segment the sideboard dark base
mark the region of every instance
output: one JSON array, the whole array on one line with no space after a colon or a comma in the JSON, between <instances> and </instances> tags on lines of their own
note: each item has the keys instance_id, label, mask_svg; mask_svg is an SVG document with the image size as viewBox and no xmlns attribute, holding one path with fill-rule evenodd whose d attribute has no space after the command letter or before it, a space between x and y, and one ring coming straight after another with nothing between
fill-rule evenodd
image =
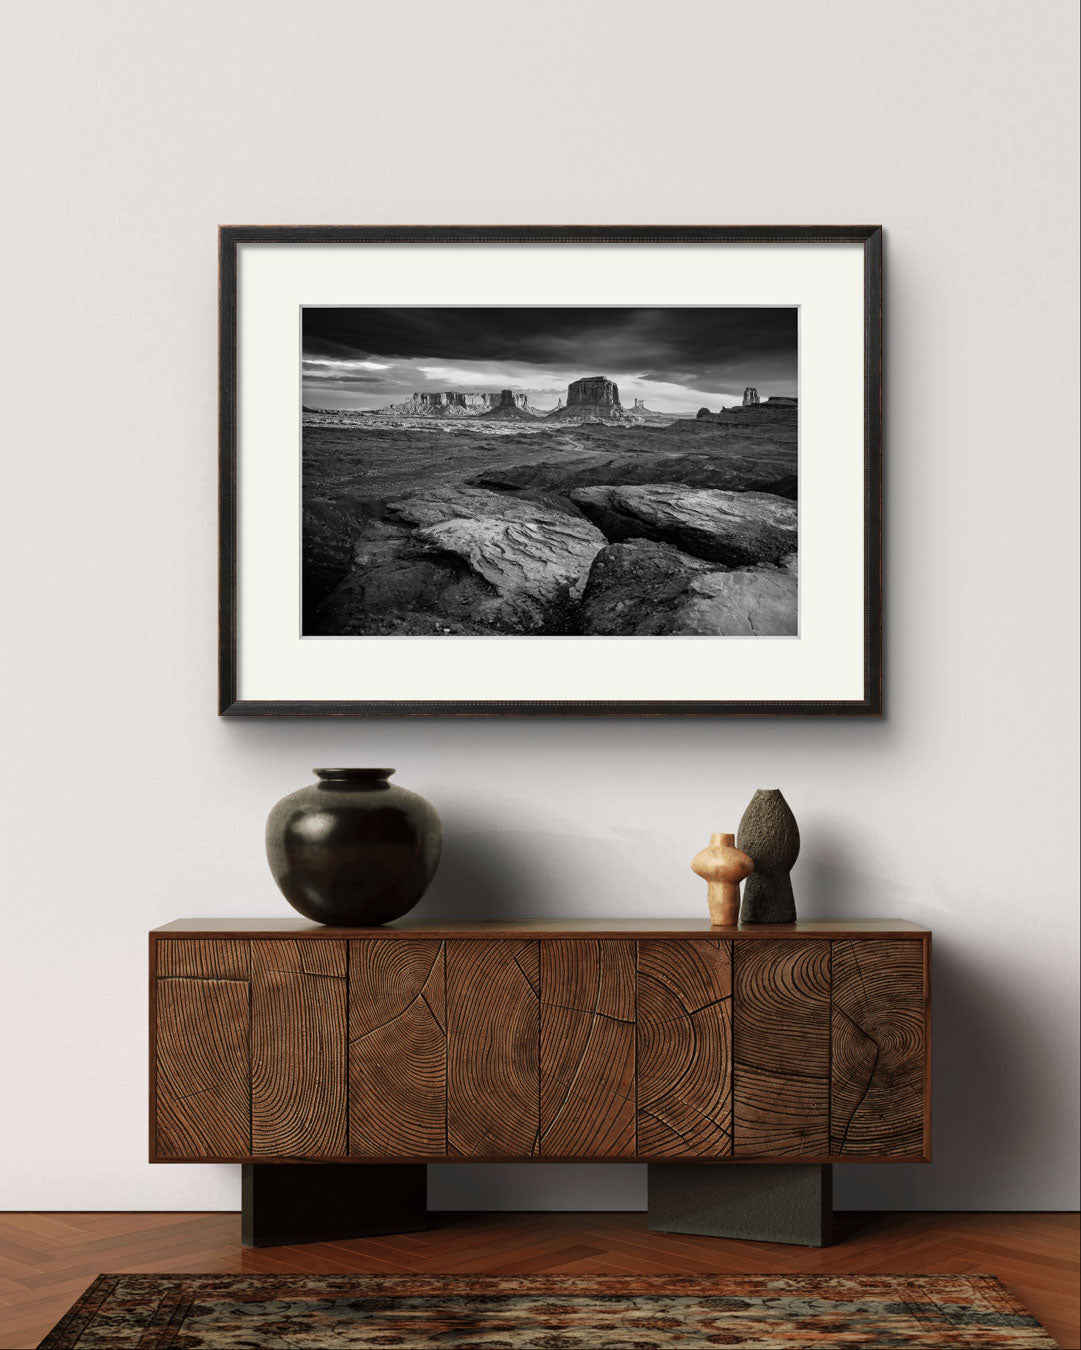
<instances>
[{"instance_id":1,"label":"sideboard dark base","mask_svg":"<svg viewBox=\"0 0 1081 1350\"><path fill-rule=\"evenodd\" d=\"M648 1225L650 1230L821 1247L832 1243L832 1167L828 1165L740 1165L648 1164Z\"/></svg>"},{"instance_id":2,"label":"sideboard dark base","mask_svg":"<svg viewBox=\"0 0 1081 1350\"><path fill-rule=\"evenodd\" d=\"M426 1166L422 1164L310 1164L245 1164L242 1168L242 1242L251 1247L300 1244L420 1231L428 1227ZM827 1165L742 1165L648 1164L648 1225L650 1230L821 1247L832 1243L832 1167Z\"/></svg>"},{"instance_id":3,"label":"sideboard dark base","mask_svg":"<svg viewBox=\"0 0 1081 1350\"><path fill-rule=\"evenodd\" d=\"M242 1242L252 1247L308 1243L424 1230L427 1226L427 1185L425 1164L245 1164L242 1168Z\"/></svg>"}]
</instances>

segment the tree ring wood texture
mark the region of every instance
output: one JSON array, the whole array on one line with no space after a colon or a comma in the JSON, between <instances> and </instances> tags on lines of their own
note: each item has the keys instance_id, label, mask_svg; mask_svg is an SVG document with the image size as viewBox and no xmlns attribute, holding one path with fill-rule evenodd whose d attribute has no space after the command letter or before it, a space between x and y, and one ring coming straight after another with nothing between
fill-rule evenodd
<instances>
[{"instance_id":1,"label":"tree ring wood texture","mask_svg":"<svg viewBox=\"0 0 1081 1350\"><path fill-rule=\"evenodd\" d=\"M245 942L161 942L156 981L156 1025L151 1066L156 1086L156 1148L162 1157L247 1155L250 1151L249 972L249 944Z\"/></svg>"},{"instance_id":2,"label":"tree ring wood texture","mask_svg":"<svg viewBox=\"0 0 1081 1350\"><path fill-rule=\"evenodd\" d=\"M899 942L856 943L832 942L831 1071L830 1152L846 1156L919 1153L923 1145L927 1019L923 954L916 945Z\"/></svg>"},{"instance_id":3,"label":"tree ring wood texture","mask_svg":"<svg viewBox=\"0 0 1081 1350\"><path fill-rule=\"evenodd\" d=\"M731 982L731 941L646 941L639 943L638 1031L640 1064L638 1083L638 1152L655 1157L726 1157L732 1150Z\"/></svg>"},{"instance_id":4,"label":"tree ring wood texture","mask_svg":"<svg viewBox=\"0 0 1081 1350\"><path fill-rule=\"evenodd\" d=\"M353 941L349 943L348 1052L349 1076L349 1152L352 1157L375 1158L437 1156L445 1152L447 1055L445 977L445 942L424 939L404 942Z\"/></svg>"},{"instance_id":5,"label":"tree ring wood texture","mask_svg":"<svg viewBox=\"0 0 1081 1350\"><path fill-rule=\"evenodd\" d=\"M251 1013L252 1155L336 1158L347 1154L346 1107L346 1029L347 945L339 941L322 942L252 942L251 946Z\"/></svg>"},{"instance_id":6,"label":"tree ring wood texture","mask_svg":"<svg viewBox=\"0 0 1081 1350\"><path fill-rule=\"evenodd\" d=\"M448 1036L446 1152L449 1157L476 1158L491 1156L535 1157L539 1150L539 955L537 942L506 942L464 941L450 944L448 955Z\"/></svg>"},{"instance_id":7,"label":"tree ring wood texture","mask_svg":"<svg viewBox=\"0 0 1081 1350\"><path fill-rule=\"evenodd\" d=\"M929 933L897 922L858 925L738 929L687 937L663 925L620 927L601 922L596 928L547 922L511 935L461 936L462 928L380 929L345 939L324 928L297 936L296 926L258 927L259 935L172 926L151 936L151 1161L423 1163L442 1159L746 1162L926 1161L929 1157Z\"/></svg>"},{"instance_id":8,"label":"tree ring wood texture","mask_svg":"<svg viewBox=\"0 0 1081 1350\"><path fill-rule=\"evenodd\" d=\"M750 1157L821 1156L829 1154L830 1028L830 943L818 942L765 941L752 944L736 944L733 1049L735 1153Z\"/></svg>"},{"instance_id":9,"label":"tree ring wood texture","mask_svg":"<svg viewBox=\"0 0 1081 1350\"><path fill-rule=\"evenodd\" d=\"M636 1058L635 1027L636 942L630 941L552 941L540 943L540 1156L628 1157L636 1153L635 1090Z\"/></svg>"}]
</instances>

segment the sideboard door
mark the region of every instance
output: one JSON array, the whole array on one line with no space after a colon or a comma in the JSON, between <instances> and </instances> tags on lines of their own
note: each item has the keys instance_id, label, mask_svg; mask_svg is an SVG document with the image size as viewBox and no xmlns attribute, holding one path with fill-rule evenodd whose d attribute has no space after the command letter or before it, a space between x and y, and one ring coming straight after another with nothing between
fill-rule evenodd
<instances>
[{"instance_id":1,"label":"sideboard door","mask_svg":"<svg viewBox=\"0 0 1081 1350\"><path fill-rule=\"evenodd\" d=\"M349 1153L355 1157L416 1159L446 1155L446 1056L445 941L425 939L365 939L349 941Z\"/></svg>"},{"instance_id":2,"label":"sideboard door","mask_svg":"<svg viewBox=\"0 0 1081 1350\"><path fill-rule=\"evenodd\" d=\"M639 1155L661 1158L711 1158L728 1156L732 1150L732 1020L732 942L725 939L690 939L686 940L641 940L638 945L637 1020L638 1048L637 1113L637 1146Z\"/></svg>"},{"instance_id":3,"label":"sideboard door","mask_svg":"<svg viewBox=\"0 0 1081 1350\"><path fill-rule=\"evenodd\" d=\"M540 1155L551 1157L601 1157L634 1156L635 1145L635 941L618 940L557 940L546 940L540 944Z\"/></svg>"},{"instance_id":4,"label":"sideboard door","mask_svg":"<svg viewBox=\"0 0 1081 1350\"><path fill-rule=\"evenodd\" d=\"M754 939L736 940L733 961L733 1050L734 1154L746 1157L823 1157L829 1154L830 1060L830 942L826 940Z\"/></svg>"},{"instance_id":5,"label":"sideboard door","mask_svg":"<svg viewBox=\"0 0 1081 1350\"><path fill-rule=\"evenodd\" d=\"M920 1156L925 1150L925 1105L927 990L925 943L909 940L865 939L832 942L832 994L831 1153L840 1156Z\"/></svg>"},{"instance_id":6,"label":"sideboard door","mask_svg":"<svg viewBox=\"0 0 1081 1350\"><path fill-rule=\"evenodd\" d=\"M347 1012L347 943L341 940L312 941L276 940L251 942L251 1003L252 1155L305 1158L340 1157L347 1153L346 1064Z\"/></svg>"},{"instance_id":7,"label":"sideboard door","mask_svg":"<svg viewBox=\"0 0 1081 1350\"><path fill-rule=\"evenodd\" d=\"M537 1154L539 1146L539 953L537 940L461 939L446 942L447 1033L447 1154L452 1157L529 1157Z\"/></svg>"},{"instance_id":8,"label":"sideboard door","mask_svg":"<svg viewBox=\"0 0 1081 1350\"><path fill-rule=\"evenodd\" d=\"M241 941L170 941L158 942L155 987L156 1098L154 1152L161 1158L244 1157L250 1152L248 1041L249 1034L248 943Z\"/></svg>"}]
</instances>

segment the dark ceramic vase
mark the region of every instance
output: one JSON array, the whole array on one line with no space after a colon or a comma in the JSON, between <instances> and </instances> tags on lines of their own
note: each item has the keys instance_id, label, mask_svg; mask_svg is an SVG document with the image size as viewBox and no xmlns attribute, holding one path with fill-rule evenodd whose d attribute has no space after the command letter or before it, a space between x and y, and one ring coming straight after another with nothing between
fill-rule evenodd
<instances>
[{"instance_id":1,"label":"dark ceramic vase","mask_svg":"<svg viewBox=\"0 0 1081 1350\"><path fill-rule=\"evenodd\" d=\"M394 769L316 768L318 782L284 797L271 811L266 826L266 851L273 876L288 902L305 917L321 924L346 927L382 925L405 914L419 902L435 874L441 852L442 826L435 808L421 796L387 782Z\"/></svg>"},{"instance_id":2,"label":"dark ceramic vase","mask_svg":"<svg viewBox=\"0 0 1081 1350\"><path fill-rule=\"evenodd\" d=\"M753 860L756 869L746 878L740 914L740 923L795 923L796 912L790 872L799 854L800 838L796 819L779 789L757 790L743 815L738 828L737 846Z\"/></svg>"}]
</instances>

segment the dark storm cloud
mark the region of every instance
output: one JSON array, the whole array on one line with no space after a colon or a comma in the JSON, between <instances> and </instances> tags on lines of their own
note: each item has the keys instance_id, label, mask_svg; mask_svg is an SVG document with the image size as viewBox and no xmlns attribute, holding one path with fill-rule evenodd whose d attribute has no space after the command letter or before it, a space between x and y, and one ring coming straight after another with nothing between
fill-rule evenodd
<instances>
[{"instance_id":1,"label":"dark storm cloud","mask_svg":"<svg viewBox=\"0 0 1081 1350\"><path fill-rule=\"evenodd\" d=\"M793 308L393 308L342 308L304 310L304 347L306 355L517 363L558 369L577 368L584 374L633 369L645 378L699 388L719 387L734 370L768 368L772 379L796 379L797 311Z\"/></svg>"},{"instance_id":2,"label":"dark storm cloud","mask_svg":"<svg viewBox=\"0 0 1081 1350\"><path fill-rule=\"evenodd\" d=\"M615 378L626 404L637 398L654 410L692 416L699 406L721 407L740 400L745 385L755 385L763 396L797 394L798 311L794 308L562 308L388 308L344 307L304 309L304 400L320 407L374 409L408 399L413 392L514 390L525 394L539 411L553 407L571 382L589 374Z\"/></svg>"},{"instance_id":3,"label":"dark storm cloud","mask_svg":"<svg viewBox=\"0 0 1081 1350\"><path fill-rule=\"evenodd\" d=\"M361 374L346 367L342 371L326 365L321 365L305 359L303 363L303 379L322 386L348 388L356 385L365 385L382 386L386 380L376 375Z\"/></svg>"},{"instance_id":4,"label":"dark storm cloud","mask_svg":"<svg viewBox=\"0 0 1081 1350\"><path fill-rule=\"evenodd\" d=\"M304 357L325 357L345 359L355 355L355 347L326 339L316 334L309 334L307 322L305 320L303 343ZM309 311L304 314L325 312L325 311Z\"/></svg>"}]
</instances>

